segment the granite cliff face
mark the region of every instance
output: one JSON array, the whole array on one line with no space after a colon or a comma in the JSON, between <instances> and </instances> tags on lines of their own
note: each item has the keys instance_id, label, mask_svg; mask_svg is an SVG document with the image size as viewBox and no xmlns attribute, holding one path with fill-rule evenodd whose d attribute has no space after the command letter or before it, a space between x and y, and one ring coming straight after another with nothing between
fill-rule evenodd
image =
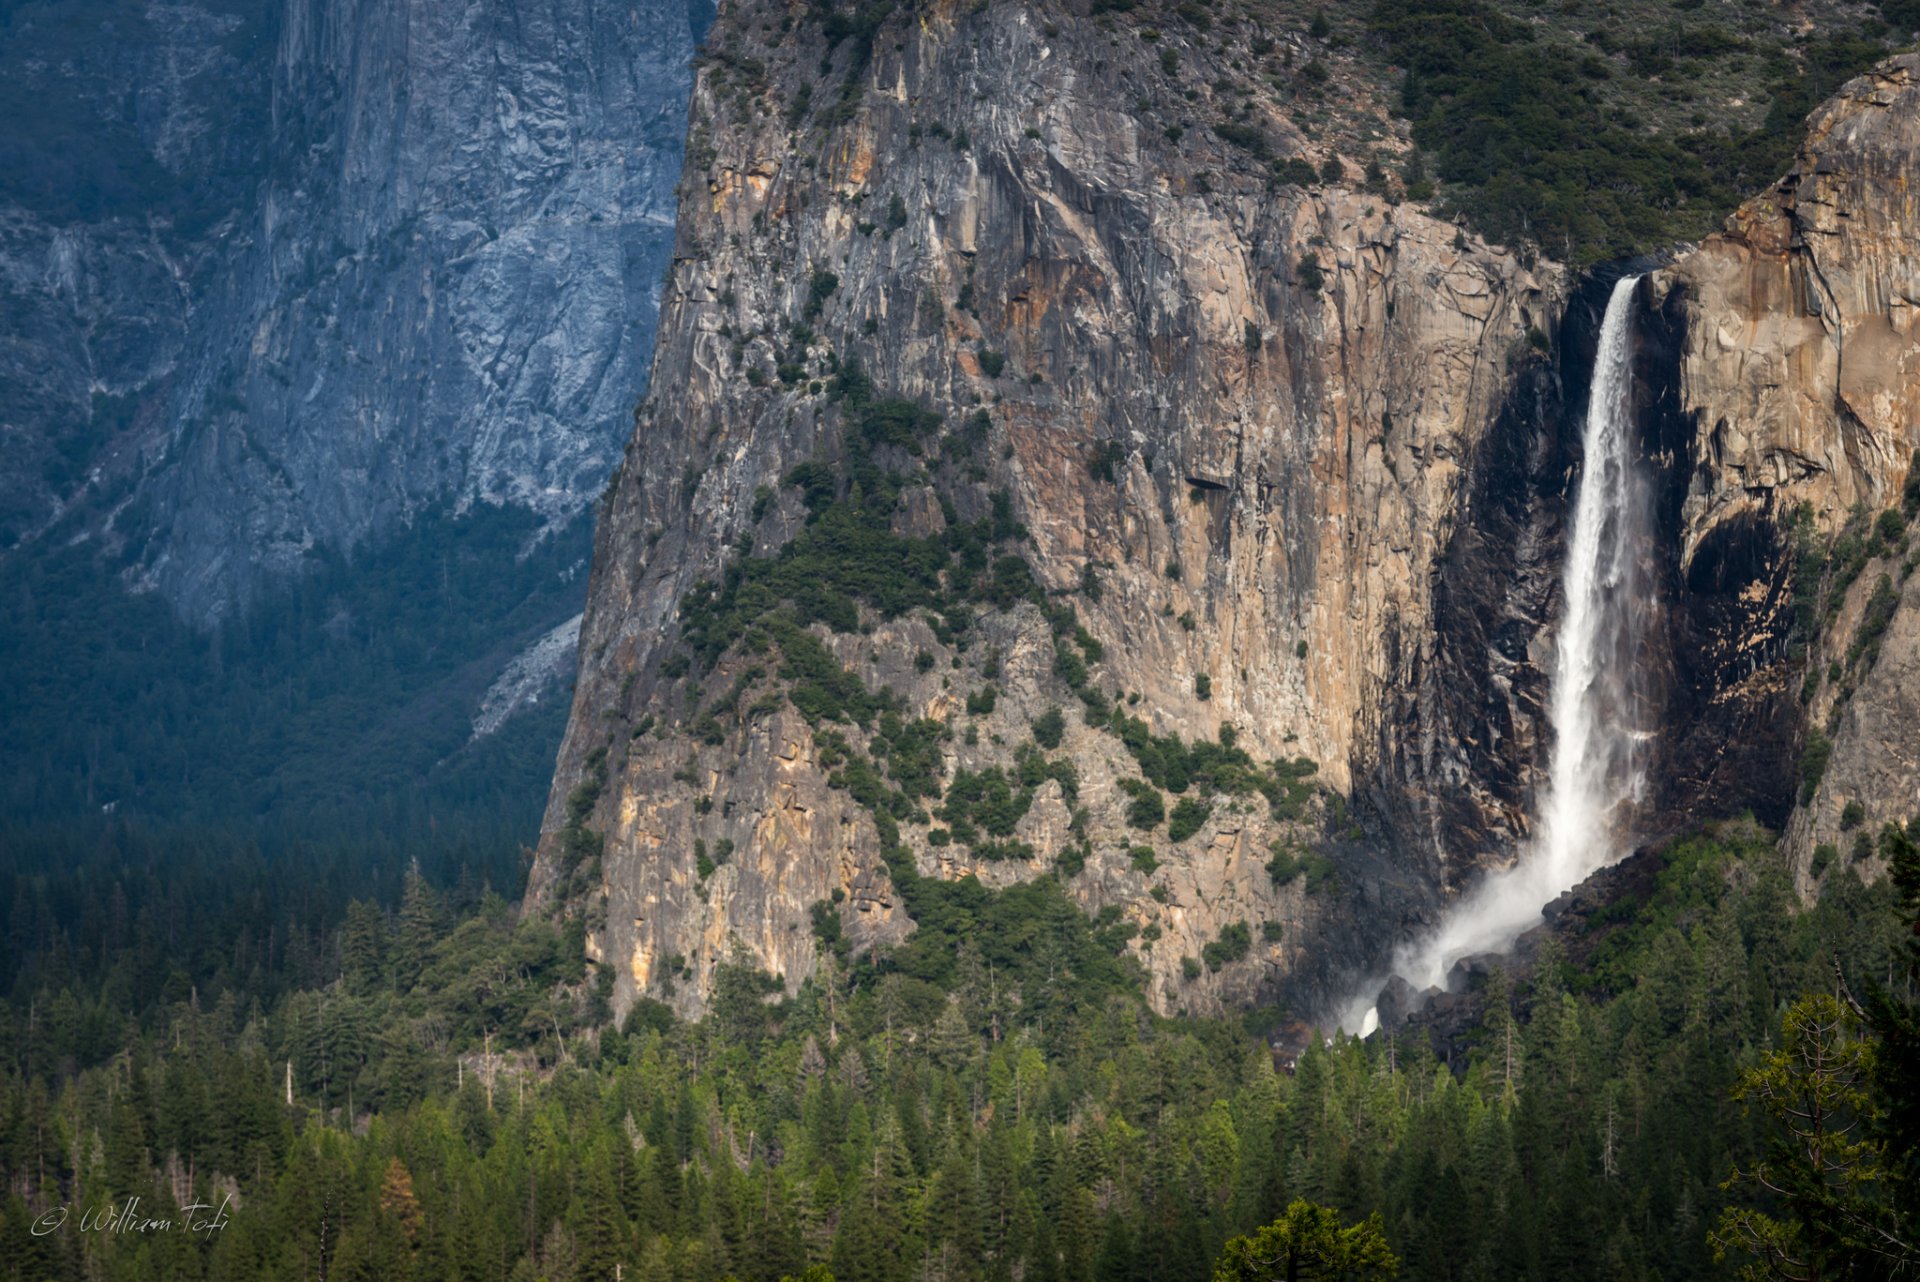
<instances>
[{"instance_id":1,"label":"granite cliff face","mask_svg":"<svg viewBox=\"0 0 1920 1282\"><path fill-rule=\"evenodd\" d=\"M1689 600L1675 631L1677 667L1697 712L1685 780L1720 811L1753 804L1785 834L1804 892L1829 865L1857 839L1920 812L1920 708L1913 679L1920 641L1905 520L1916 512L1911 464L1920 442L1920 167L1920 57L1902 54L1852 82L1809 119L1807 138L1789 175L1730 218L1726 229L1652 279L1669 353L1664 376L1669 538L1675 589ZM1878 862L1863 850L1860 872L1875 876Z\"/></svg>"},{"instance_id":2,"label":"granite cliff face","mask_svg":"<svg viewBox=\"0 0 1920 1282\"><path fill-rule=\"evenodd\" d=\"M1007 765L1049 707L1069 709L1058 754L1075 765L1074 788L1041 779L998 860L956 840L925 810L896 829L918 875L1004 884L1060 867L1075 898L1136 923L1156 1002L1168 1009L1268 998L1289 980L1353 964L1331 941L1359 920L1404 919L1523 824L1541 672L1530 647L1543 613L1568 459L1553 430L1563 389L1543 350L1564 301L1560 273L1487 248L1411 207L1337 183L1304 187L1274 180L1267 155L1326 160L1257 84L1233 91L1205 41L1175 48L1029 5L923 6L842 41L759 3L724 8L695 83L678 237L648 401L601 515L577 692L529 898L586 904L595 956L614 965L619 1008L646 994L698 1010L719 964L738 957L797 984L817 965L816 903L858 948L899 939L912 928L882 854L893 837L846 784L844 738L858 755L868 732L801 715L751 636L707 669L681 632L689 593L779 549L807 527L793 468L819 458L846 473L856 414L841 373L942 417L924 452L885 455L901 475L895 531L920 536L984 517L998 492L1021 531L998 546L1023 558L1040 588L1036 600L982 609L962 642L931 616L863 608L856 627L811 631L870 690L892 690L905 716L940 723L940 778ZM1095 697L1186 743L1230 741L1257 762L1311 760L1298 805L1223 792L1192 836L1127 822L1142 767L1114 729L1083 724L1057 624L1041 605L1072 604ZM1266 867L1275 843L1336 851L1343 894L1304 874L1278 884ZM1523 496L1475 491L1472 468L1485 455L1527 484ZM1194 960L1237 925L1253 939L1241 958L1202 970ZM1504 527L1462 537L1483 504L1505 505Z\"/></svg>"},{"instance_id":3,"label":"granite cliff face","mask_svg":"<svg viewBox=\"0 0 1920 1282\"><path fill-rule=\"evenodd\" d=\"M43 539L93 538L125 559L132 584L157 590L199 622L220 618L317 546L346 549L428 513L483 503L526 507L558 527L601 491L643 383L670 231L693 38L686 6L454 6L427 0L288 0L276 6L87 3L14 5L6 18L8 102L33 120L9 151L9 177L0 196L0 466L5 544L25 556Z\"/></svg>"}]
</instances>

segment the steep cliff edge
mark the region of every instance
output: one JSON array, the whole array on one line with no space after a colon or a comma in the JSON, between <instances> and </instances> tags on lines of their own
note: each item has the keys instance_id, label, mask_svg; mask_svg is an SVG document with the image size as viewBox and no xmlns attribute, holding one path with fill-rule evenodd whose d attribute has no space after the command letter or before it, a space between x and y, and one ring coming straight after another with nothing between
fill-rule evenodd
<instances>
[{"instance_id":1,"label":"steep cliff edge","mask_svg":"<svg viewBox=\"0 0 1920 1282\"><path fill-rule=\"evenodd\" d=\"M698 1010L720 965L737 958L799 984L832 940L864 948L911 930L900 881L978 876L995 886L1056 871L1082 905L1128 922L1162 1008L1269 999L1288 976L1338 964L1312 942L1361 911L1399 920L1524 820L1524 770L1488 771L1473 758L1529 759L1539 672L1529 649L1538 619L1502 619L1511 594L1458 568L1550 559L1540 512L1516 514L1510 527L1532 546L1458 546L1456 527L1474 514L1468 463L1483 449L1536 477L1564 458L1522 424L1489 441L1518 382L1555 398L1541 350L1563 302L1559 274L1487 248L1413 208L1337 184L1301 188L1281 158L1325 163L1261 81L1236 77L1223 46L1022 5L925 5L871 26L785 22L786 10L748 2L724 8L696 80L678 237L648 399L600 520L576 697L528 899L585 906L595 956L615 966L617 1007L647 995ZM1437 568L1452 548L1458 627L1435 630ZM1456 697L1447 675L1461 671L1484 687Z\"/></svg>"},{"instance_id":2,"label":"steep cliff edge","mask_svg":"<svg viewBox=\"0 0 1920 1282\"><path fill-rule=\"evenodd\" d=\"M1664 451L1674 580L1676 677L1689 692L1692 732L1667 751L1680 785L1715 810L1755 804L1772 824L1786 823L1788 845L1805 891L1843 848L1868 835L1862 871L1872 876L1871 834L1920 810L1920 705L1912 677L1920 647L1907 522L1917 507L1910 465L1920 441L1920 164L1920 55L1893 57L1847 85L1812 117L1794 168L1776 187L1742 207L1718 234L1653 278L1660 328L1672 337Z\"/></svg>"}]
</instances>

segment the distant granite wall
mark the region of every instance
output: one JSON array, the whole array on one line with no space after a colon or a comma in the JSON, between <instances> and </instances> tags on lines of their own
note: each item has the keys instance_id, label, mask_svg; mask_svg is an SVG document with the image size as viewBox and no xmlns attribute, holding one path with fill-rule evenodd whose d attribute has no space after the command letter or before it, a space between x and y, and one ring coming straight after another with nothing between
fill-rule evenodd
<instances>
[{"instance_id":1,"label":"distant granite wall","mask_svg":"<svg viewBox=\"0 0 1920 1282\"><path fill-rule=\"evenodd\" d=\"M288 0L265 12L234 3L132 5L69 0L12 7L0 70L39 114L7 154L17 165L0 187L0 556L30 555L39 540L90 537L127 562L129 583L157 588L190 617L211 622L318 544L347 548L429 511L480 502L522 505L558 524L594 501L606 483L644 386L662 275L669 259L696 15L680 2L455 5L444 0ZM71 160L73 139L89 139L85 163Z\"/></svg>"}]
</instances>

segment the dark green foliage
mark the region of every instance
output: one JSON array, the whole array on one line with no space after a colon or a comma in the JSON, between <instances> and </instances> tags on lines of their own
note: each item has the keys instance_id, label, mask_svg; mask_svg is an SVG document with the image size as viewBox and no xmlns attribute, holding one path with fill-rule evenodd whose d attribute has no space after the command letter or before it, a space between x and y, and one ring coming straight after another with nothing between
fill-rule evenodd
<instances>
[{"instance_id":1,"label":"dark green foliage","mask_svg":"<svg viewBox=\"0 0 1920 1282\"><path fill-rule=\"evenodd\" d=\"M1117 482L1116 469L1125 461L1125 450L1118 441L1107 439L1098 444L1089 463L1090 472L1096 480L1111 484Z\"/></svg>"},{"instance_id":2,"label":"dark green foliage","mask_svg":"<svg viewBox=\"0 0 1920 1282\"><path fill-rule=\"evenodd\" d=\"M1809 868L1810 877L1817 881L1839 856L1838 848L1830 843L1821 843L1815 847Z\"/></svg>"},{"instance_id":3,"label":"dark green foliage","mask_svg":"<svg viewBox=\"0 0 1920 1282\"><path fill-rule=\"evenodd\" d=\"M810 0L809 12L819 22L831 55L845 46L842 97L843 111L835 112L825 123L832 125L851 118L851 107L857 98L860 80L871 60L874 42L880 29L896 9L896 0Z\"/></svg>"},{"instance_id":4,"label":"dark green foliage","mask_svg":"<svg viewBox=\"0 0 1920 1282\"><path fill-rule=\"evenodd\" d=\"M1315 185L1319 180L1319 175L1309 160L1299 157L1293 157L1283 161L1274 162L1273 171L1276 179L1283 183L1304 187Z\"/></svg>"},{"instance_id":5,"label":"dark green foliage","mask_svg":"<svg viewBox=\"0 0 1920 1282\"><path fill-rule=\"evenodd\" d=\"M1034 741L1043 749L1051 750L1059 748L1065 729L1065 720L1060 708L1051 706L1033 722L1031 729Z\"/></svg>"},{"instance_id":6,"label":"dark green foliage","mask_svg":"<svg viewBox=\"0 0 1920 1282\"><path fill-rule=\"evenodd\" d=\"M1904 829L1889 823L1881 831L1878 854L1888 863L1888 879L1894 890L1894 910L1902 929L1902 941L1894 951L1886 982L1871 977L1863 985L1868 1027L1879 1042L1871 1086L1880 1112L1871 1124L1871 1134L1881 1144L1893 1176L1892 1221L1910 1226L1920 1221L1920 844L1916 844L1916 824L1910 820ZM1909 22L1920 26L1920 11L1912 11Z\"/></svg>"},{"instance_id":7,"label":"dark green foliage","mask_svg":"<svg viewBox=\"0 0 1920 1282\"><path fill-rule=\"evenodd\" d=\"M885 775L869 758L837 731L816 730L815 737L820 747L819 763L830 771L828 781L830 787L846 790L855 801L873 815L877 824L890 825L913 818L918 813L913 798L903 791L889 787Z\"/></svg>"},{"instance_id":8,"label":"dark green foliage","mask_svg":"<svg viewBox=\"0 0 1920 1282\"><path fill-rule=\"evenodd\" d=\"M908 797L939 797L943 766L940 745L952 736L944 723L925 718L906 723L896 711L889 709L882 714L872 747L873 752L887 760L887 773Z\"/></svg>"},{"instance_id":9,"label":"dark green foliage","mask_svg":"<svg viewBox=\"0 0 1920 1282\"><path fill-rule=\"evenodd\" d=\"M1841 831L1850 831L1860 826L1866 818L1866 809L1863 803L1856 798L1848 801L1843 808L1839 822Z\"/></svg>"},{"instance_id":10,"label":"dark green foliage","mask_svg":"<svg viewBox=\"0 0 1920 1282\"><path fill-rule=\"evenodd\" d=\"M1508 244L1528 239L1577 266L1699 236L1716 224L1724 211L1785 172L1806 114L1823 97L1886 50L1878 35L1831 35L1807 41L1789 57L1784 49L1747 75L1771 105L1762 127L1738 136L1707 127L1693 133L1647 130L1585 86L1594 77L1610 73L1591 51L1546 33L1524 13L1487 0L1375 0L1369 23L1395 64L1406 69L1401 101L1417 142L1449 185L1448 198L1485 235ZM1742 42L1708 23L1677 22L1668 30L1645 32L1627 49L1636 77L1682 77L1693 60L1740 57L1747 52Z\"/></svg>"},{"instance_id":11,"label":"dark green foliage","mask_svg":"<svg viewBox=\"0 0 1920 1282\"><path fill-rule=\"evenodd\" d=\"M1211 678L1209 674L1201 673L1196 675L1194 684L1195 696L1199 701L1208 701L1211 697Z\"/></svg>"},{"instance_id":12,"label":"dark green foliage","mask_svg":"<svg viewBox=\"0 0 1920 1282\"><path fill-rule=\"evenodd\" d=\"M1649 892L1568 937L1567 963L1511 989L1447 1070L1413 1040L1311 1044L1280 1074L1260 1038L1272 1024L1152 1016L1116 913L1089 919L1051 876L1004 891L896 875L918 930L882 955L845 956L789 999L776 978L737 958L715 968L706 1020L682 1024L660 1000L641 999L618 1026L605 1021L605 976L581 962L582 932L518 918L503 901L434 889L456 909L429 914L421 983L403 993L381 972L343 992L346 957L313 945L343 924L358 879L309 862L299 894L257 857L145 865L126 848L21 875L0 899L0 929L27 944L0 957L10 1010L0 1095L9 1170L37 1172L35 1188L8 1190L0 1230L11 1258L50 1278L311 1278L322 1233L339 1248L337 1277L536 1277L563 1259L642 1278L660 1257L706 1260L688 1276L777 1280L829 1261L876 1282L906 1282L944 1254L967 1277L1202 1278L1228 1240L1275 1221L1298 1196L1340 1201L1347 1221L1372 1216L1409 1277L1455 1278L1461 1260L1538 1259L1551 1277L1609 1276L1720 1277L1705 1236L1730 1198L1726 1175L1767 1155L1769 1131L1727 1096L1741 1069L1780 1041L1779 1011L1797 991L1832 991L1836 962L1882 1039L1862 1120L1893 1164L1913 1163L1912 938L1920 860L1901 828L1880 834L1894 883L1870 890L1841 877L1812 911L1792 914L1786 870L1764 836L1732 824L1668 848ZM25 1226L49 1206L130 1195L169 1213L173 1161L240 1191L229 1227L154 1255L158 1238L102 1233L81 1252ZM1188 985L1253 953L1255 930L1236 921L1177 968ZM120 948L86 948L120 913L176 923L177 941L129 929ZM814 934L828 950L845 943L836 902L813 905ZM374 890L376 913L393 912L400 890L390 877ZM690 961L668 956L656 969L684 985ZM296 1104L282 1102L288 1060Z\"/></svg>"},{"instance_id":13,"label":"dark green foliage","mask_svg":"<svg viewBox=\"0 0 1920 1282\"><path fill-rule=\"evenodd\" d=\"M1823 778L1832 750L1831 741L1818 727L1809 728L1799 763L1799 774L1801 782L1800 798L1803 805L1812 800Z\"/></svg>"},{"instance_id":14,"label":"dark green foliage","mask_svg":"<svg viewBox=\"0 0 1920 1282\"><path fill-rule=\"evenodd\" d=\"M894 701L888 694L870 692L858 676L845 670L816 636L801 629L792 619L774 615L763 624L781 648L784 660L777 673L790 683L789 697L796 709L812 723L845 721L867 726L880 711L893 709Z\"/></svg>"},{"instance_id":15,"label":"dark green foliage","mask_svg":"<svg viewBox=\"0 0 1920 1282\"><path fill-rule=\"evenodd\" d=\"M1214 133L1224 140L1247 151L1258 160L1265 161L1270 158L1271 149L1264 132L1258 127L1230 122L1222 122L1214 125Z\"/></svg>"},{"instance_id":16,"label":"dark green foliage","mask_svg":"<svg viewBox=\"0 0 1920 1282\"><path fill-rule=\"evenodd\" d=\"M1881 641L1899 603L1899 596L1889 575L1881 574L1867 601L1853 639L1846 656L1846 665L1851 668L1858 664L1863 672L1871 670L1878 657Z\"/></svg>"},{"instance_id":17,"label":"dark green foliage","mask_svg":"<svg viewBox=\"0 0 1920 1282\"><path fill-rule=\"evenodd\" d=\"M1153 736L1145 721L1116 711L1108 725L1140 766L1143 774L1158 787L1179 795L1195 787L1205 796L1219 791L1231 795L1243 795L1268 788L1268 778L1249 754L1231 742L1231 734L1223 736L1223 742L1197 741L1189 746L1177 736Z\"/></svg>"},{"instance_id":18,"label":"dark green foliage","mask_svg":"<svg viewBox=\"0 0 1920 1282\"><path fill-rule=\"evenodd\" d=\"M983 832L990 837L1010 838L1019 820L1025 816L1033 801L1034 789L998 766L978 772L958 768L946 790L946 801L935 814L949 826L954 840L972 846Z\"/></svg>"},{"instance_id":19,"label":"dark green foliage","mask_svg":"<svg viewBox=\"0 0 1920 1282\"><path fill-rule=\"evenodd\" d=\"M828 300L839 286L839 278L835 273L822 269L815 269L810 277L808 293L803 313L806 320L811 321L819 316Z\"/></svg>"},{"instance_id":20,"label":"dark green foliage","mask_svg":"<svg viewBox=\"0 0 1920 1282\"><path fill-rule=\"evenodd\" d=\"M785 115L786 124L789 129L795 129L806 120L811 111L812 83L802 83L796 91L794 99L789 103Z\"/></svg>"},{"instance_id":21,"label":"dark green foliage","mask_svg":"<svg viewBox=\"0 0 1920 1282\"><path fill-rule=\"evenodd\" d=\"M891 448L918 455L925 437L939 426L941 417L904 400L873 400L864 376L849 362L836 385L848 422L844 469L817 458L790 469L784 480L801 490L811 515L800 533L773 557L744 557L728 562L722 581L697 583L681 601L682 636L703 670L758 626L773 634L787 653L788 667L810 670L818 688L810 716L838 719L854 690L825 669L830 659L807 649L804 626L817 622L844 633L859 630L861 604L888 618L919 609L933 611L948 644L964 618L963 602L972 597L1003 606L1040 595L1023 560L1009 555L989 565L991 543L1022 534L1001 495L991 516L972 523L953 522L937 537L915 539L893 535L890 525L902 482L875 462L875 451ZM854 718L865 724L866 714L853 709Z\"/></svg>"},{"instance_id":22,"label":"dark green foliage","mask_svg":"<svg viewBox=\"0 0 1920 1282\"><path fill-rule=\"evenodd\" d=\"M1793 622L1789 640L1790 652L1797 658L1804 655L1820 631L1822 580L1826 564L1826 554L1819 545L1814 526L1814 514L1810 504L1802 503L1792 511L1787 520L1787 529L1793 545L1794 555L1791 581Z\"/></svg>"},{"instance_id":23,"label":"dark green foliage","mask_svg":"<svg viewBox=\"0 0 1920 1282\"><path fill-rule=\"evenodd\" d=\"M1023 788L1036 789L1045 781L1050 779L1058 783L1064 803L1070 807L1078 802L1078 772L1071 759L1064 757L1050 759L1032 745L1022 744L1015 752L1015 773Z\"/></svg>"},{"instance_id":24,"label":"dark green foliage","mask_svg":"<svg viewBox=\"0 0 1920 1282\"><path fill-rule=\"evenodd\" d=\"M1088 665L1100 663L1104 657L1104 648L1083 626L1076 624L1072 628L1074 643L1081 651Z\"/></svg>"},{"instance_id":25,"label":"dark green foliage","mask_svg":"<svg viewBox=\"0 0 1920 1282\"><path fill-rule=\"evenodd\" d=\"M965 702L965 709L968 714L978 716L992 714L997 704L998 692L996 687L990 683L977 690L969 693Z\"/></svg>"},{"instance_id":26,"label":"dark green foliage","mask_svg":"<svg viewBox=\"0 0 1920 1282\"><path fill-rule=\"evenodd\" d=\"M1121 779L1118 786L1132 798L1127 814L1127 821L1131 826L1145 830L1150 830L1158 826L1166 818L1166 809L1159 789L1142 780Z\"/></svg>"},{"instance_id":27,"label":"dark green foliage","mask_svg":"<svg viewBox=\"0 0 1920 1282\"><path fill-rule=\"evenodd\" d=\"M1087 665L1082 655L1069 646L1056 642L1055 661L1051 671L1071 689L1078 691L1086 684L1088 677Z\"/></svg>"},{"instance_id":28,"label":"dark green foliage","mask_svg":"<svg viewBox=\"0 0 1920 1282\"><path fill-rule=\"evenodd\" d=\"M1305 890L1311 894L1334 885L1337 880L1337 873L1331 861L1317 851L1298 848L1283 838L1275 840L1272 857L1265 866L1275 885L1284 885L1298 877L1305 876Z\"/></svg>"},{"instance_id":29,"label":"dark green foliage","mask_svg":"<svg viewBox=\"0 0 1920 1282\"><path fill-rule=\"evenodd\" d=\"M990 379L996 379L1000 377L1005 367L1006 359L1003 353L982 347L978 353L978 361L983 375Z\"/></svg>"},{"instance_id":30,"label":"dark green foliage","mask_svg":"<svg viewBox=\"0 0 1920 1282\"><path fill-rule=\"evenodd\" d=\"M1827 576L1824 612L1824 621L1830 621L1838 612L1845 594L1870 562L1881 550L1876 539L1872 536L1870 514L1863 504L1854 508L1830 548L1824 566Z\"/></svg>"},{"instance_id":31,"label":"dark green foliage","mask_svg":"<svg viewBox=\"0 0 1920 1282\"><path fill-rule=\"evenodd\" d=\"M1175 842L1182 842L1199 830L1211 815L1211 803L1192 797L1184 797L1175 804L1169 818L1168 837Z\"/></svg>"},{"instance_id":32,"label":"dark green foliage","mask_svg":"<svg viewBox=\"0 0 1920 1282\"><path fill-rule=\"evenodd\" d=\"M1318 294L1325 285L1325 275L1316 254L1310 252L1301 256L1296 269L1296 278L1304 289L1313 294Z\"/></svg>"},{"instance_id":33,"label":"dark green foliage","mask_svg":"<svg viewBox=\"0 0 1920 1282\"><path fill-rule=\"evenodd\" d=\"M1237 921L1221 928L1215 940L1203 946L1202 956L1208 970L1217 972L1226 965L1244 958L1251 949L1252 940L1250 928L1245 921Z\"/></svg>"},{"instance_id":34,"label":"dark green foliage","mask_svg":"<svg viewBox=\"0 0 1920 1282\"><path fill-rule=\"evenodd\" d=\"M1290 762L1283 760L1273 763L1263 789L1275 817L1296 821L1304 816L1306 806L1314 791L1314 785L1308 781L1317 774L1317 763L1306 757L1299 757Z\"/></svg>"},{"instance_id":35,"label":"dark green foliage","mask_svg":"<svg viewBox=\"0 0 1920 1282\"><path fill-rule=\"evenodd\" d=\"M1033 806L1033 797L1046 778L1056 780L1070 807L1079 794L1079 777L1068 759L1049 762L1035 749L1022 745L1011 773L996 766L977 772L957 769L947 790L947 802L932 814L948 824L935 844L961 843L972 848L973 856L982 860L1006 860L1033 857L1033 850L1019 841L1011 841L1014 828Z\"/></svg>"},{"instance_id":36,"label":"dark green foliage","mask_svg":"<svg viewBox=\"0 0 1920 1282\"><path fill-rule=\"evenodd\" d=\"M119 817L249 826L270 845L343 839L418 848L498 841L509 849L533 833L565 717L564 698L518 714L496 734L473 742L472 713L493 672L480 658L531 641L579 609L581 582L562 573L588 551L587 520L536 542L537 516L478 503L466 516L422 516L411 529L345 556L321 548L298 581L266 588L245 615L207 636L179 620L156 594L130 595L91 542L0 560L0 658L7 676L0 698L0 819L23 821L96 814L110 802ZM141 518L130 509L117 521L122 532L138 532Z\"/></svg>"}]
</instances>

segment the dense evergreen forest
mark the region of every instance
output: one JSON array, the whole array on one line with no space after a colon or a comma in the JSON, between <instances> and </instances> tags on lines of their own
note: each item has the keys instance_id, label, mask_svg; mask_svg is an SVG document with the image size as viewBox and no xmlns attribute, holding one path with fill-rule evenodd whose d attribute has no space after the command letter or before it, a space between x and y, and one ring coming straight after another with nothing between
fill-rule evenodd
<instances>
[{"instance_id":1,"label":"dense evergreen forest","mask_svg":"<svg viewBox=\"0 0 1920 1282\"><path fill-rule=\"evenodd\" d=\"M70 823L101 811L228 830L278 845L313 841L447 847L507 841L534 831L566 711L564 695L517 714L496 734L474 742L471 721L482 692L517 650L580 608L590 524L584 515L562 532L543 533L529 512L481 506L462 516L423 517L411 528L349 554L317 549L305 576L267 588L239 618L202 632L154 594L133 594L90 541L0 561L0 663L9 675L0 692L0 823L9 831Z\"/></svg>"},{"instance_id":2,"label":"dense evergreen forest","mask_svg":"<svg viewBox=\"0 0 1920 1282\"><path fill-rule=\"evenodd\" d=\"M584 961L577 924L525 919L473 876L437 885L421 870L361 884L320 858L302 879L267 878L249 850L177 847L118 828L14 881L5 910L0 1276L19 1278L657 1279L908 1278L1180 1279L1208 1277L1226 1245L1305 1201L1367 1223L1408 1278L1729 1277L1770 1241L1826 1277L1890 1276L1874 1237L1912 1224L1920 854L1900 828L1879 835L1896 875L1870 889L1842 875L1814 909L1800 913L1768 833L1731 822L1662 850L1651 891L1555 944L1515 982L1493 977L1478 1026L1445 1064L1415 1038L1313 1041L1286 1072L1265 1042L1281 1011L1233 1022L1154 1017L1116 936L1078 912L1052 878L992 895L969 882L947 888L914 937L887 956L855 959L786 999L768 975L726 970L707 1019L689 1025L648 1001L613 1024L606 975ZM1272 1277L1249 1241L1228 1252L1223 1277ZM1810 1099L1831 1113L1815 1141L1786 1127ZM138 1205L102 1227L83 1212Z\"/></svg>"}]
</instances>

